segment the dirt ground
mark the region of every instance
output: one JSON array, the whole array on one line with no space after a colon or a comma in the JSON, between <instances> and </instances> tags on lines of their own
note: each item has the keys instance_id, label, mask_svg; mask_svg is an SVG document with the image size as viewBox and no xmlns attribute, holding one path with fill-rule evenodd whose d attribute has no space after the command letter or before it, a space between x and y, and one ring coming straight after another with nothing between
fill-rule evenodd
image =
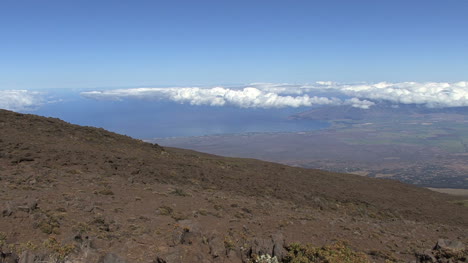
<instances>
[{"instance_id":1,"label":"dirt ground","mask_svg":"<svg viewBox=\"0 0 468 263\"><path fill-rule=\"evenodd\" d=\"M0 111L0 204L3 208L0 220L0 243L3 253L34 253L37 257L46 253L78 262L103 262L103 257L118 257L129 262L248 262L254 254L273 254L284 258L288 244L296 242L318 246L344 241L354 250L364 252L371 262L415 260L415 253L431 249L440 238L468 243L468 208L457 204L459 198L389 180L292 167L250 159L220 157L182 149L166 148L94 128L71 125L60 120Z\"/></svg>"}]
</instances>

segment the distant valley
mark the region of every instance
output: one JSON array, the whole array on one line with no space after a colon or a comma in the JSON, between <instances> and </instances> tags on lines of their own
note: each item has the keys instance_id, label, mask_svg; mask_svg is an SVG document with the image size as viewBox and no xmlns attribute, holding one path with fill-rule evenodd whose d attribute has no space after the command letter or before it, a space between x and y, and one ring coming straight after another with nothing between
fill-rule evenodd
<instances>
[{"instance_id":1,"label":"distant valley","mask_svg":"<svg viewBox=\"0 0 468 263\"><path fill-rule=\"evenodd\" d=\"M289 118L297 120L327 121L332 125L326 129L303 132L226 134L210 136L188 137L160 138L150 140L163 145L193 149L199 151L233 157L247 157L283 163L300 167L324 169L331 171L352 173L365 176L394 179L424 187L468 189L468 107L433 109L411 105L394 106L383 104L367 110L344 106L319 108L293 115Z\"/></svg>"}]
</instances>

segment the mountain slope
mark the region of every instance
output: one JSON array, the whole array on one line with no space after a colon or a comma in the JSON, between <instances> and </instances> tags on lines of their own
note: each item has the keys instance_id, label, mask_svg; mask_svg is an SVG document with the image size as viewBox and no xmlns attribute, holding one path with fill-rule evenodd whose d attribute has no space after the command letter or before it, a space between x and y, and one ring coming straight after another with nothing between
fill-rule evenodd
<instances>
[{"instance_id":1,"label":"mountain slope","mask_svg":"<svg viewBox=\"0 0 468 263\"><path fill-rule=\"evenodd\" d=\"M297 241L324 245L343 238L354 248L373 255L376 260L383 260L388 253L404 260L414 257L414 251L431 247L438 238L458 239L466 243L468 209L457 204L454 197L392 181L290 167L251 159L227 158L174 148L165 148L99 129L74 125L55 119L0 110L0 173L2 185L0 196L4 206L0 228L5 243L16 244L17 250L29 242L37 255L51 250L52 245L44 247L44 240L57 240L57 244L71 245L68 257L86 257L85 262L92 262L107 253L115 253L131 262L150 262L159 258L160 262L193 262L194 257L203 262L239 262L256 252L273 254L272 247Z\"/></svg>"}]
</instances>

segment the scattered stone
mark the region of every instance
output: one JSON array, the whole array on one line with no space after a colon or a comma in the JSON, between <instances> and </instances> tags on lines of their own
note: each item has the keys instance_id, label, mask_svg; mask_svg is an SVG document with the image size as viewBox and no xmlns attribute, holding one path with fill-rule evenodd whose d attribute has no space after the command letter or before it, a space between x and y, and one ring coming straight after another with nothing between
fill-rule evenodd
<instances>
[{"instance_id":1,"label":"scattered stone","mask_svg":"<svg viewBox=\"0 0 468 263\"><path fill-rule=\"evenodd\" d=\"M24 205L22 206L17 206L17 208L20 212L21 211L29 213L30 211L29 207Z\"/></svg>"},{"instance_id":2,"label":"scattered stone","mask_svg":"<svg viewBox=\"0 0 468 263\"><path fill-rule=\"evenodd\" d=\"M432 250L426 250L422 253L416 253L416 259L418 263L433 263L431 262L440 263L445 263L466 262L468 259L468 251L462 242L443 239L439 239L435 245Z\"/></svg>"},{"instance_id":3,"label":"scattered stone","mask_svg":"<svg viewBox=\"0 0 468 263\"><path fill-rule=\"evenodd\" d=\"M158 257L157 262L168 263L177 263L181 262L181 257L178 253L174 253L169 255L164 258Z\"/></svg>"},{"instance_id":4,"label":"scattered stone","mask_svg":"<svg viewBox=\"0 0 468 263\"><path fill-rule=\"evenodd\" d=\"M283 235L284 234L279 233L278 234L272 235L273 246L273 250L271 255L274 257L275 256L280 260L282 260L287 254L287 252L285 248L285 239Z\"/></svg>"},{"instance_id":5,"label":"scattered stone","mask_svg":"<svg viewBox=\"0 0 468 263\"><path fill-rule=\"evenodd\" d=\"M78 243L82 251L83 250L93 250L97 248L96 243L94 238L90 237L87 235L82 235L81 233L77 233L79 234L74 235L72 239L73 241Z\"/></svg>"},{"instance_id":6,"label":"scattered stone","mask_svg":"<svg viewBox=\"0 0 468 263\"><path fill-rule=\"evenodd\" d=\"M128 262L122 259L118 256L112 253L109 253L103 256L99 259L98 263L126 263Z\"/></svg>"},{"instance_id":7,"label":"scattered stone","mask_svg":"<svg viewBox=\"0 0 468 263\"><path fill-rule=\"evenodd\" d=\"M418 263L430 263L437 262L437 260L433 254L432 256L432 251L430 250L426 250L422 253L418 253L416 256L417 260Z\"/></svg>"},{"instance_id":8,"label":"scattered stone","mask_svg":"<svg viewBox=\"0 0 468 263\"><path fill-rule=\"evenodd\" d=\"M0 262L5 263L18 263L19 259L17 255L13 253L9 252L1 252L0 250Z\"/></svg>"},{"instance_id":9,"label":"scattered stone","mask_svg":"<svg viewBox=\"0 0 468 263\"><path fill-rule=\"evenodd\" d=\"M90 206L86 206L83 210L85 212L92 212L94 210L95 206L91 205Z\"/></svg>"},{"instance_id":10,"label":"scattered stone","mask_svg":"<svg viewBox=\"0 0 468 263\"><path fill-rule=\"evenodd\" d=\"M442 239L439 239L437 243L433 249L436 250L448 250L459 251L464 249L465 247L462 242L458 241L454 241Z\"/></svg>"},{"instance_id":11,"label":"scattered stone","mask_svg":"<svg viewBox=\"0 0 468 263\"><path fill-rule=\"evenodd\" d=\"M12 215L13 213L13 206L11 202L6 202L3 209L2 210L2 216L7 217Z\"/></svg>"},{"instance_id":12,"label":"scattered stone","mask_svg":"<svg viewBox=\"0 0 468 263\"><path fill-rule=\"evenodd\" d=\"M321 210L325 210L327 206L326 203L326 201L319 197L314 197L312 201L313 201L313 202L316 206L317 208Z\"/></svg>"},{"instance_id":13,"label":"scattered stone","mask_svg":"<svg viewBox=\"0 0 468 263\"><path fill-rule=\"evenodd\" d=\"M18 164L24 162L31 162L35 160L34 158L26 157L21 157L23 158L19 158L15 160L11 161L11 163L16 164Z\"/></svg>"},{"instance_id":14,"label":"scattered stone","mask_svg":"<svg viewBox=\"0 0 468 263\"><path fill-rule=\"evenodd\" d=\"M156 263L178 263L182 262L183 256L183 254L180 248L173 248L173 249L164 255L158 256L156 260Z\"/></svg>"},{"instance_id":15,"label":"scattered stone","mask_svg":"<svg viewBox=\"0 0 468 263\"><path fill-rule=\"evenodd\" d=\"M200 228L199 224L191 220L180 220L178 223L182 228L187 229L191 232L200 232Z\"/></svg>"},{"instance_id":16,"label":"scattered stone","mask_svg":"<svg viewBox=\"0 0 468 263\"><path fill-rule=\"evenodd\" d=\"M31 199L24 202L20 205L19 204L16 208L20 211L24 212L29 213L36 209L37 209L38 205L38 200L36 199Z\"/></svg>"},{"instance_id":17,"label":"scattered stone","mask_svg":"<svg viewBox=\"0 0 468 263\"><path fill-rule=\"evenodd\" d=\"M202 243L202 235L199 233L197 233L191 232L187 230L182 233L181 242L179 243L189 245L193 244L197 242Z\"/></svg>"},{"instance_id":18,"label":"scattered stone","mask_svg":"<svg viewBox=\"0 0 468 263\"><path fill-rule=\"evenodd\" d=\"M216 236L209 240L209 247L210 253L213 257L214 258L221 257L224 255L225 255L226 250L224 244L224 240L223 240L218 236Z\"/></svg>"},{"instance_id":19,"label":"scattered stone","mask_svg":"<svg viewBox=\"0 0 468 263\"><path fill-rule=\"evenodd\" d=\"M30 211L32 211L36 209L37 209L38 205L38 200L36 199L32 199L28 201L27 202L26 206L28 207Z\"/></svg>"},{"instance_id":20,"label":"scattered stone","mask_svg":"<svg viewBox=\"0 0 468 263\"><path fill-rule=\"evenodd\" d=\"M243 262L241 254L242 253L238 250L229 250L227 254L227 258L230 259L230 262Z\"/></svg>"},{"instance_id":21,"label":"scattered stone","mask_svg":"<svg viewBox=\"0 0 468 263\"><path fill-rule=\"evenodd\" d=\"M256 239L252 242L251 251L251 255L258 255L256 256L267 254L271 255L273 250L273 244L272 240L268 239Z\"/></svg>"},{"instance_id":22,"label":"scattered stone","mask_svg":"<svg viewBox=\"0 0 468 263\"><path fill-rule=\"evenodd\" d=\"M212 263L213 261L211 257L207 253L202 250L196 249L184 249L184 247L175 247L170 249L170 250L163 254L158 256L154 262L155 263L180 263L187 262L208 263ZM224 262L226 261L221 261Z\"/></svg>"},{"instance_id":23,"label":"scattered stone","mask_svg":"<svg viewBox=\"0 0 468 263\"><path fill-rule=\"evenodd\" d=\"M36 257L32 252L25 250L27 251L23 251L23 253L21 255L18 263L35 263Z\"/></svg>"},{"instance_id":24,"label":"scattered stone","mask_svg":"<svg viewBox=\"0 0 468 263\"><path fill-rule=\"evenodd\" d=\"M261 238L255 239L252 241L250 247L244 249L242 255L249 259L257 256L266 255L270 255L276 258L281 261L283 259L287 256L287 252L285 248L285 241L284 237L282 233L277 233L265 239Z\"/></svg>"}]
</instances>

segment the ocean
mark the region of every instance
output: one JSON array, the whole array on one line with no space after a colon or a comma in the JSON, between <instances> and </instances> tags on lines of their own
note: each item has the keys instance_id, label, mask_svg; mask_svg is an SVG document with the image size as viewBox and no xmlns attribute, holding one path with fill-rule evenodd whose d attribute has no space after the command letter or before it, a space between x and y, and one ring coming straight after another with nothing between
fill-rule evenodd
<instances>
[{"instance_id":1,"label":"ocean","mask_svg":"<svg viewBox=\"0 0 468 263\"><path fill-rule=\"evenodd\" d=\"M329 123L310 120L293 120L287 117L309 109L307 108L261 109L241 108L229 106L199 106L163 101L125 100L119 101L103 101L87 99L75 94L69 94L60 101L53 103L46 104L31 113L49 117L56 117L71 123L81 125L99 127L122 134L141 139L175 137L183 137L222 134L230 134L260 132L295 132L315 130L328 127Z\"/></svg>"}]
</instances>

